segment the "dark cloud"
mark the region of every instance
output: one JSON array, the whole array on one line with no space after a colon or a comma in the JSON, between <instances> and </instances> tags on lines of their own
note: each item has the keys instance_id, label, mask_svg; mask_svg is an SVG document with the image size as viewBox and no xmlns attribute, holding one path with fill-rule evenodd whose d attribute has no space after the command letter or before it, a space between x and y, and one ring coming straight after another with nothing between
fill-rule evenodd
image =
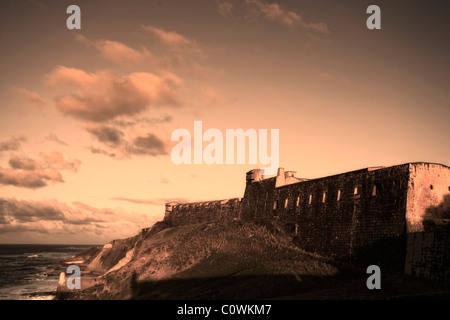
<instances>
[{"instance_id":1,"label":"dark cloud","mask_svg":"<svg viewBox=\"0 0 450 320\"><path fill-rule=\"evenodd\" d=\"M91 146L90 146L86 148L92 152L92 153L96 154L100 154L105 155L111 157L115 157L116 155L115 153L111 153L106 151L102 149Z\"/></svg>"},{"instance_id":2,"label":"dark cloud","mask_svg":"<svg viewBox=\"0 0 450 320\"><path fill-rule=\"evenodd\" d=\"M81 209L76 210L65 204L54 200L42 201L31 201L0 198L0 223L6 224L12 221L19 223L42 221L60 221L66 224L77 225L88 225L94 223L106 222L104 219L93 217L91 213L104 213L105 210L103 210L91 207L85 208L87 207L76 206Z\"/></svg>"},{"instance_id":3,"label":"dark cloud","mask_svg":"<svg viewBox=\"0 0 450 320\"><path fill-rule=\"evenodd\" d=\"M154 134L150 133L144 136L131 136L132 134L128 133L127 135L120 129L111 125L108 126L104 125L92 125L86 126L86 130L99 142L103 144L101 148L94 146L86 147L93 153L106 155L111 157L115 157L118 155L127 158L133 155L147 155L152 156L165 155L167 154L164 142Z\"/></svg>"},{"instance_id":4,"label":"dark cloud","mask_svg":"<svg viewBox=\"0 0 450 320\"><path fill-rule=\"evenodd\" d=\"M41 167L40 166L37 161L30 158L13 156L13 157L10 158L9 163L10 167L14 169L33 170L39 169Z\"/></svg>"},{"instance_id":5,"label":"dark cloud","mask_svg":"<svg viewBox=\"0 0 450 320\"><path fill-rule=\"evenodd\" d=\"M0 143L0 152L3 151L13 151L18 150L21 146L22 143L26 141L26 138L22 136L14 136Z\"/></svg>"},{"instance_id":6,"label":"dark cloud","mask_svg":"<svg viewBox=\"0 0 450 320\"><path fill-rule=\"evenodd\" d=\"M0 184L33 189L40 188L48 185L49 182L58 183L64 182L62 176L59 172L55 171L48 171L38 170L34 171L30 170L25 170L9 168L0 168Z\"/></svg>"},{"instance_id":7,"label":"dark cloud","mask_svg":"<svg viewBox=\"0 0 450 320\"><path fill-rule=\"evenodd\" d=\"M35 232L45 234L49 234L51 230L48 230L40 228L35 228L21 224L15 225L8 224L6 225L1 225L0 230L0 234L6 234L11 233L15 234L23 232Z\"/></svg>"},{"instance_id":8,"label":"dark cloud","mask_svg":"<svg viewBox=\"0 0 450 320\"><path fill-rule=\"evenodd\" d=\"M0 215L3 217L9 216L8 217L16 222L20 223L38 221L60 220L60 221L65 219L63 212L57 208L53 206L40 202L24 201L20 201L13 199L4 199L0 198Z\"/></svg>"},{"instance_id":9,"label":"dark cloud","mask_svg":"<svg viewBox=\"0 0 450 320\"><path fill-rule=\"evenodd\" d=\"M3 216L1 212L0 213L0 225L5 224L9 224L10 222L10 220L5 217L7 216ZM1 200L0 202L1 204Z\"/></svg>"},{"instance_id":10,"label":"dark cloud","mask_svg":"<svg viewBox=\"0 0 450 320\"><path fill-rule=\"evenodd\" d=\"M59 139L55 134L51 133L49 133L49 134L46 138L47 140L55 142L61 145L65 146L69 145L67 143Z\"/></svg>"},{"instance_id":11,"label":"dark cloud","mask_svg":"<svg viewBox=\"0 0 450 320\"><path fill-rule=\"evenodd\" d=\"M26 238L22 233L39 233L51 235L60 240L69 235L77 235L84 234L84 236L96 234L101 234L107 228L108 232L104 234L109 238L121 236L126 228L128 232L134 232L144 225L151 224L147 215L134 213L130 214L119 208L112 209L106 208L98 208L79 202L74 202L70 205L66 203L53 199L47 199L36 201L11 198L4 198L0 197L0 235L13 234L16 239L21 237Z\"/></svg>"},{"instance_id":12,"label":"dark cloud","mask_svg":"<svg viewBox=\"0 0 450 320\"><path fill-rule=\"evenodd\" d=\"M105 222L105 221L101 219L97 219L89 217L81 219L65 219L64 222L68 224L75 225L87 225L92 223Z\"/></svg>"},{"instance_id":13,"label":"dark cloud","mask_svg":"<svg viewBox=\"0 0 450 320\"><path fill-rule=\"evenodd\" d=\"M59 170L68 170L76 172L81 162L77 159L70 161L66 161L60 152L52 152L49 154L41 154L42 160L36 160L26 157L20 157L14 156L10 158L9 162L10 168L4 168L0 167L0 184L33 189L44 187L51 183L60 183L64 182L62 175Z\"/></svg>"},{"instance_id":14,"label":"dark cloud","mask_svg":"<svg viewBox=\"0 0 450 320\"><path fill-rule=\"evenodd\" d=\"M162 140L150 133L143 137L138 137L134 139L132 144L128 148L128 152L132 154L157 156L158 155L166 155L167 151L165 150L165 146Z\"/></svg>"},{"instance_id":15,"label":"dark cloud","mask_svg":"<svg viewBox=\"0 0 450 320\"><path fill-rule=\"evenodd\" d=\"M171 115L165 114L159 115L161 116L151 118L145 117L138 117L130 119L121 119L113 120L111 123L122 128L134 126L141 124L148 125L154 125L171 122L173 118Z\"/></svg>"},{"instance_id":16,"label":"dark cloud","mask_svg":"<svg viewBox=\"0 0 450 320\"><path fill-rule=\"evenodd\" d=\"M135 133L142 132L142 127L154 126L172 121L172 116L165 113L153 118L142 117L141 113L150 107L167 106L180 106L179 92L184 80L169 72L164 72L160 75L143 72L137 72L126 75L119 75L109 70L92 73L88 73L80 69L58 66L46 76L51 86L63 88L67 92L55 98L56 106L61 112L72 117L82 120L84 128L102 145L91 145L86 148L93 153L119 158L128 158L134 155L143 155L152 156L167 155L165 144L159 137L152 133L143 136ZM51 135L47 138L55 142L59 141L56 136Z\"/></svg>"},{"instance_id":17,"label":"dark cloud","mask_svg":"<svg viewBox=\"0 0 450 320\"><path fill-rule=\"evenodd\" d=\"M116 128L112 127L104 126L100 126L102 127L97 127L87 128L88 133L89 132L97 138L100 142L104 143L109 146L113 146L111 147L117 146L122 143L122 139L124 135L124 133L120 130Z\"/></svg>"}]
</instances>

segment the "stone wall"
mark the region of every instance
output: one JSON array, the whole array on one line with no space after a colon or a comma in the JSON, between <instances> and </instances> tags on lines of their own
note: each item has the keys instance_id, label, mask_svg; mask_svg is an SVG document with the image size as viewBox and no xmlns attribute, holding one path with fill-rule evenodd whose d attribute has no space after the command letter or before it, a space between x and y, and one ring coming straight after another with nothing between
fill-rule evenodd
<instances>
[{"instance_id":1,"label":"stone wall","mask_svg":"<svg viewBox=\"0 0 450 320\"><path fill-rule=\"evenodd\" d=\"M407 235L408 245L405 268L405 273L410 275L447 282L450 281L450 238L448 232L420 232L418 233L411 233Z\"/></svg>"},{"instance_id":2,"label":"stone wall","mask_svg":"<svg viewBox=\"0 0 450 320\"><path fill-rule=\"evenodd\" d=\"M243 202L242 219L275 219L284 223L291 232L297 244L306 250L330 257L347 257L352 256L375 263L390 262L403 269L403 258L394 261L384 258L393 254L404 257L405 242L398 240L406 231L405 213L409 171L408 164L386 168L370 168L312 180L307 180L274 189L275 178L255 182L247 183Z\"/></svg>"},{"instance_id":3,"label":"stone wall","mask_svg":"<svg viewBox=\"0 0 450 320\"><path fill-rule=\"evenodd\" d=\"M229 199L213 201L202 202L182 204L174 203L166 206L166 213L164 221L169 223L173 226L178 226L206 222L212 222L212 221L225 223L238 218L241 210L241 199L237 198Z\"/></svg>"},{"instance_id":4,"label":"stone wall","mask_svg":"<svg viewBox=\"0 0 450 320\"><path fill-rule=\"evenodd\" d=\"M415 255L414 266L405 264L407 249L413 246L407 242L407 233L446 231L450 230L450 168L444 165L424 163L409 163L390 167L369 168L312 180L296 178L292 171L285 172L281 167L276 177L264 178L258 169L247 172L244 197L226 200L183 204L174 203L166 204L166 216L164 220L174 226L203 222L218 221L226 222L239 218L243 220L276 220L282 223L291 234L296 244L305 250L329 257L354 259L359 262L386 266L400 270L416 268L420 265L428 265L428 262L421 262ZM441 248L433 251L443 252Z\"/></svg>"},{"instance_id":5,"label":"stone wall","mask_svg":"<svg viewBox=\"0 0 450 320\"><path fill-rule=\"evenodd\" d=\"M410 233L421 232L442 231L449 228L450 214L450 168L440 164L424 163L410 164L410 179L408 185L408 201L406 213L407 223L407 231Z\"/></svg>"},{"instance_id":6,"label":"stone wall","mask_svg":"<svg viewBox=\"0 0 450 320\"><path fill-rule=\"evenodd\" d=\"M410 164L410 179L408 185L407 208L406 212L407 226L407 251L405 265L405 273L416 276L445 281L450 281L450 168L439 164L425 163Z\"/></svg>"}]
</instances>

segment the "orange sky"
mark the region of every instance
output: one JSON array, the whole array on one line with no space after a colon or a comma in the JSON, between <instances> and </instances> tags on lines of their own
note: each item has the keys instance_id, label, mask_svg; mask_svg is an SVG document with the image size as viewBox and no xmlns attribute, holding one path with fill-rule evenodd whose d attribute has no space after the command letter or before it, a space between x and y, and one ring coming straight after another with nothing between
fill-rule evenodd
<instances>
[{"instance_id":1,"label":"orange sky","mask_svg":"<svg viewBox=\"0 0 450 320\"><path fill-rule=\"evenodd\" d=\"M67 3L41 0L19 1L5 0L0 3L0 214L0 243L77 243L96 244L131 236L163 218L165 201L199 201L243 196L245 184L245 173L255 165L174 165L169 157L174 143L169 140L174 129L185 128L193 133L194 120L202 120L204 131L208 129L280 129L280 165L288 170L296 170L299 177L314 178L371 166L386 166L415 161L437 162L450 165L450 151L448 147L450 112L450 82L448 58L450 54L448 3L440 1L375 1L381 8L382 30L367 30L366 25L368 1L272 1L268 0L162 1L75 1L81 7L81 30L66 29Z\"/></svg>"}]
</instances>

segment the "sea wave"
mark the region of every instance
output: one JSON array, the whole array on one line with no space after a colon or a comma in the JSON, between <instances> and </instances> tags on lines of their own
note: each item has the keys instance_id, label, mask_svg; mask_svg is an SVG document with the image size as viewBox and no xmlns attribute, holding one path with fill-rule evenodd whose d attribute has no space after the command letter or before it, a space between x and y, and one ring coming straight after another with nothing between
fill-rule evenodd
<instances>
[{"instance_id":1,"label":"sea wave","mask_svg":"<svg viewBox=\"0 0 450 320\"><path fill-rule=\"evenodd\" d=\"M69 245L71 246L57 245L0 245L0 300L46 300L54 298L53 294L58 284L59 274L60 270L56 268L57 264L62 260L84 250L90 246Z\"/></svg>"}]
</instances>

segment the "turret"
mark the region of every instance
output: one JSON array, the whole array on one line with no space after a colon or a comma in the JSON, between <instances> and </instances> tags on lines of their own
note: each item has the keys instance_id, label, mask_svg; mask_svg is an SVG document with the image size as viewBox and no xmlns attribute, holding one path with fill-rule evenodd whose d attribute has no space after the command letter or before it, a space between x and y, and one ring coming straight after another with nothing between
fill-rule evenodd
<instances>
[{"instance_id":1,"label":"turret","mask_svg":"<svg viewBox=\"0 0 450 320\"><path fill-rule=\"evenodd\" d=\"M180 204L176 202L170 202L165 204L165 218L164 218L165 220L169 218L169 216L172 211L174 206Z\"/></svg>"},{"instance_id":2,"label":"turret","mask_svg":"<svg viewBox=\"0 0 450 320\"><path fill-rule=\"evenodd\" d=\"M248 171L246 174L246 182L249 183L257 182L262 180L261 171L261 169L255 169Z\"/></svg>"}]
</instances>

